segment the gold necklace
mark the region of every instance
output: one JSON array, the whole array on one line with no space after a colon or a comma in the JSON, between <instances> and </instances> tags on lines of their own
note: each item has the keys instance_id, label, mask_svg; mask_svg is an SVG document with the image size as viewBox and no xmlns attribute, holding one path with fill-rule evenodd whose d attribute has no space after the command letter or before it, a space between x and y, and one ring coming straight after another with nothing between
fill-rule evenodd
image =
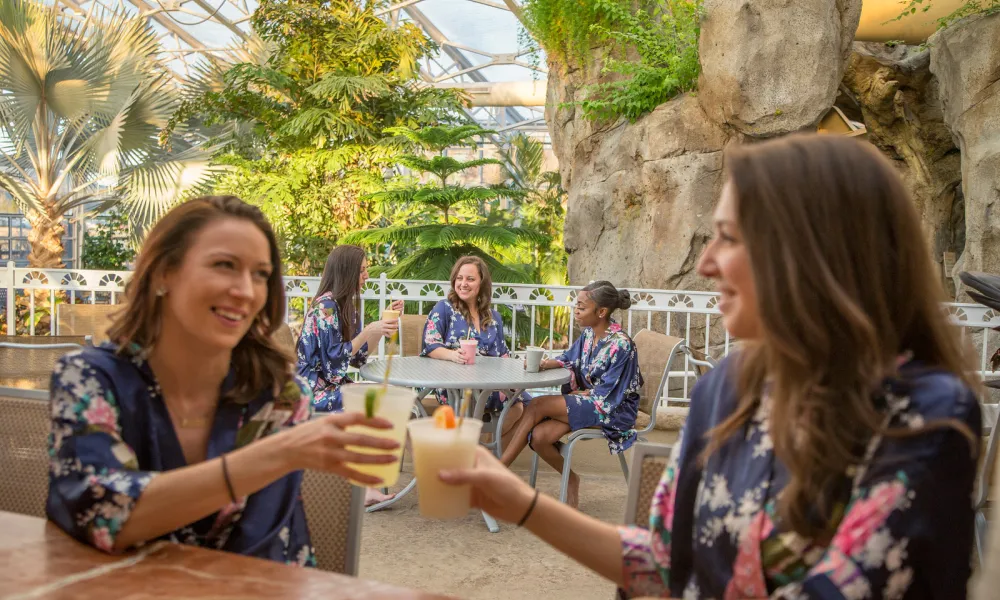
<instances>
[{"instance_id":1,"label":"gold necklace","mask_svg":"<svg viewBox=\"0 0 1000 600\"><path fill-rule=\"evenodd\" d=\"M180 422L180 428L190 428L210 426L212 422L212 417L181 417Z\"/></svg>"}]
</instances>

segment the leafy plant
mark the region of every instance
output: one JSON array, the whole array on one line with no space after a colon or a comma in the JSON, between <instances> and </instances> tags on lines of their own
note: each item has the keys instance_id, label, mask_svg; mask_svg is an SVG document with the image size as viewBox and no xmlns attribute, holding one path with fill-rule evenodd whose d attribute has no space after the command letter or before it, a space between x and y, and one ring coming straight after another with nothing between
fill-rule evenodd
<instances>
[{"instance_id":1,"label":"leafy plant","mask_svg":"<svg viewBox=\"0 0 1000 600\"><path fill-rule=\"evenodd\" d=\"M129 227L127 216L119 210L113 210L105 215L104 220L85 233L83 240L82 255L82 264L84 269L111 270L125 270L134 259L136 254L134 247L128 241Z\"/></svg>"},{"instance_id":2,"label":"leafy plant","mask_svg":"<svg viewBox=\"0 0 1000 600\"><path fill-rule=\"evenodd\" d=\"M520 245L547 243L548 237L532 229L508 226L494 218L484 217L478 212L482 205L503 198L519 198L523 193L508 186L470 187L448 183L449 178L466 169L501 162L495 159L478 159L463 161L440 154L445 149L474 143L471 138L494 133L475 126L429 127L418 130L402 127L388 129L388 133L407 140L426 153L402 155L399 159L400 164L435 178L439 183L422 184L404 176L394 188L366 196L382 205L416 208L409 218L383 227L353 232L342 241L375 247L377 253L396 258L396 264L384 270L390 278L447 279L453 264L461 256L470 254L481 257L489 266L494 280L512 282L530 280L530 274L523 266L505 264L495 258L494 254Z\"/></svg>"},{"instance_id":3,"label":"leafy plant","mask_svg":"<svg viewBox=\"0 0 1000 600\"><path fill-rule=\"evenodd\" d=\"M321 268L327 254L344 232L367 227L379 219L366 195L384 188L384 174L395 167L407 144L383 131L396 126L418 127L451 122L463 99L457 91L417 86L419 62L435 50L435 45L412 23L393 28L375 13L388 3L347 0L263 0L251 21L259 40L252 44L253 60L231 66L218 62L201 67L188 90L182 110L174 117L173 126L196 121L226 150L216 158L232 169L219 185L219 191L234 193L261 207L276 229L291 274L312 274Z\"/></svg>"},{"instance_id":4,"label":"leafy plant","mask_svg":"<svg viewBox=\"0 0 1000 600\"><path fill-rule=\"evenodd\" d=\"M582 100L576 101L587 119L610 120L622 117L634 121L676 95L695 88L700 71L698 46L702 0L651 0L636 7L628 0L596 0L581 3L575 0L527 0L524 11L527 26L550 56L564 63L591 63L593 48L599 48L603 59L602 73L610 80L584 87Z\"/></svg>"},{"instance_id":5,"label":"leafy plant","mask_svg":"<svg viewBox=\"0 0 1000 600\"><path fill-rule=\"evenodd\" d=\"M505 144L497 149L508 186L520 193L508 213L512 224L541 232L547 236L549 243L518 247L507 251L512 261L532 264L535 281L552 285L567 285L567 255L563 242L563 230L567 195L561 184L559 172L543 170L544 156L544 145L523 133L518 133L508 138Z\"/></svg>"},{"instance_id":6,"label":"leafy plant","mask_svg":"<svg viewBox=\"0 0 1000 600\"><path fill-rule=\"evenodd\" d=\"M951 13L937 20L938 28L943 28L965 17L977 14L992 14L1000 12L1000 0L968 0ZM904 5L902 12L892 20L897 21L917 14L929 12L933 5L933 0L908 0Z\"/></svg>"},{"instance_id":7,"label":"leafy plant","mask_svg":"<svg viewBox=\"0 0 1000 600\"><path fill-rule=\"evenodd\" d=\"M156 35L143 17L117 12L90 11L84 17L72 17L53 7L25 0L0 0L0 187L8 192L31 224L29 266L50 268L62 266L64 215L78 206L96 207L96 213L118 205L127 213L134 231L140 233L183 197L207 188L214 173L207 153L181 135L182 128L170 136L173 153L157 145L157 132L176 108L176 98Z\"/></svg>"}]
</instances>

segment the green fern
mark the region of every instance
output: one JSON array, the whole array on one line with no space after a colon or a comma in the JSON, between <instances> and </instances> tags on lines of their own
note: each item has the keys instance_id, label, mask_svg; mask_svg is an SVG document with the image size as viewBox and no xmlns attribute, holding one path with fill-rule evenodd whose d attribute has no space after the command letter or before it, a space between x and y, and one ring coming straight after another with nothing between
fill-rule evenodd
<instances>
[{"instance_id":1,"label":"green fern","mask_svg":"<svg viewBox=\"0 0 1000 600\"><path fill-rule=\"evenodd\" d=\"M651 0L635 6L628 0L528 0L525 4L526 24L552 58L567 64L573 63L590 64L594 50L600 48L605 62L602 73L616 75L611 81L584 87L582 99L573 104L582 108L585 117L594 120L613 120L623 116L632 122L675 96L695 88L700 72L698 41L703 0Z\"/></svg>"}]
</instances>

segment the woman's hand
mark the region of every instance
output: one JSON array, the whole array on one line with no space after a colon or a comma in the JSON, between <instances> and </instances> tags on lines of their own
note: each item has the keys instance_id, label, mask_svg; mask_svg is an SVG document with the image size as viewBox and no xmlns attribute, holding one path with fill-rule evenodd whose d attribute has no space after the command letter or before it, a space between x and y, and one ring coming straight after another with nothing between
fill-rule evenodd
<instances>
[{"instance_id":1,"label":"woman's hand","mask_svg":"<svg viewBox=\"0 0 1000 600\"><path fill-rule=\"evenodd\" d=\"M555 360L551 359L542 359L539 366L540 370L549 370L551 369L562 368L562 364Z\"/></svg>"},{"instance_id":2,"label":"woman's hand","mask_svg":"<svg viewBox=\"0 0 1000 600\"><path fill-rule=\"evenodd\" d=\"M467 362L465 355L459 350L450 350L450 354L445 359L458 364L466 364Z\"/></svg>"},{"instance_id":3,"label":"woman's hand","mask_svg":"<svg viewBox=\"0 0 1000 600\"><path fill-rule=\"evenodd\" d=\"M522 479L507 468L489 451L480 445L477 449L475 466L471 469L457 470L444 470L439 473L440 480L451 485L471 484L471 502L473 507L484 511L497 518L512 523L518 523L526 513L536 491L526 484Z\"/></svg>"},{"instance_id":4,"label":"woman's hand","mask_svg":"<svg viewBox=\"0 0 1000 600\"><path fill-rule=\"evenodd\" d=\"M365 327L370 332L374 339L374 341L377 341L379 337L390 337L398 332L399 322L396 318L392 320L384 320L374 321Z\"/></svg>"},{"instance_id":5,"label":"woman's hand","mask_svg":"<svg viewBox=\"0 0 1000 600\"><path fill-rule=\"evenodd\" d=\"M345 428L352 425L358 425L379 429L392 429L392 423L383 418L366 418L361 412L333 414L312 420L273 436L277 443L279 439L290 470L309 469L333 473L367 485L378 485L383 481L376 477L362 474L345 463L370 464L389 464L399 459L389 454L363 454L346 448L347 445L378 450L387 452L400 447L395 441L354 432L346 433Z\"/></svg>"},{"instance_id":6,"label":"woman's hand","mask_svg":"<svg viewBox=\"0 0 1000 600\"><path fill-rule=\"evenodd\" d=\"M391 310L399 311L402 314L404 310L405 301L400 299L401 300L395 300L391 302L390 307Z\"/></svg>"}]
</instances>

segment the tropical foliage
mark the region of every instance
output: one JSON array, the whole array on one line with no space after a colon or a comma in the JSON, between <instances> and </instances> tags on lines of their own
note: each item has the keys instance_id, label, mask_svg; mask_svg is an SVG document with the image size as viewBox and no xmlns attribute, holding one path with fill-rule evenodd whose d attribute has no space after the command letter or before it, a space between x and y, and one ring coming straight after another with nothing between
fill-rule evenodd
<instances>
[{"instance_id":1,"label":"tropical foliage","mask_svg":"<svg viewBox=\"0 0 1000 600\"><path fill-rule=\"evenodd\" d=\"M378 218L367 195L384 188L384 174L394 168L406 144L382 132L391 127L416 127L452 122L462 99L456 92L417 86L420 60L436 49L434 45L414 24L389 25L375 14L384 2L359 3L354 0L263 0L252 18L252 26L260 41L251 47L251 59L233 65L218 63L203 66L187 91L187 100L173 123L196 122L210 130L213 139L226 149L217 159L233 168L219 185L219 191L237 194L261 207L275 226L292 273L317 273L331 247L348 231L366 227Z\"/></svg>"},{"instance_id":2,"label":"tropical foliage","mask_svg":"<svg viewBox=\"0 0 1000 600\"><path fill-rule=\"evenodd\" d=\"M558 172L544 170L544 145L523 133L519 133L510 137L498 150L507 185L520 194L508 212L512 224L543 233L548 242L516 247L506 252L511 262L531 264L534 281L554 285L566 285L567 281L567 255L563 242L563 230L567 192L561 187L561 178Z\"/></svg>"},{"instance_id":3,"label":"tropical foliage","mask_svg":"<svg viewBox=\"0 0 1000 600\"><path fill-rule=\"evenodd\" d=\"M81 257L82 268L86 269L107 270L125 270L134 259L136 254L135 247L128 241L129 223L126 215L118 210L112 210L98 219L84 235Z\"/></svg>"},{"instance_id":4,"label":"tropical foliage","mask_svg":"<svg viewBox=\"0 0 1000 600\"><path fill-rule=\"evenodd\" d=\"M936 21L939 28L946 27L956 21L965 17L977 14L991 14L1000 12L1000 0L967 0L952 12ZM901 20L930 10L933 4L933 0L909 0L903 2L904 7L901 13L895 20Z\"/></svg>"},{"instance_id":5,"label":"tropical foliage","mask_svg":"<svg viewBox=\"0 0 1000 600\"><path fill-rule=\"evenodd\" d=\"M636 4L629 0L593 0L589 2L574 0L525 0L524 11L526 26L551 58L565 65L592 63L596 55L602 64L601 71L607 81L585 87L578 103L586 118L608 120L624 117L633 121L680 93L695 89L700 71L698 41L703 0L647 0Z\"/></svg>"},{"instance_id":6,"label":"tropical foliage","mask_svg":"<svg viewBox=\"0 0 1000 600\"><path fill-rule=\"evenodd\" d=\"M494 133L472 125L451 127L430 127L417 130L404 127L392 128L386 132L408 141L423 153L403 155L398 159L400 164L431 179L429 183L421 183L410 177L400 177L390 189L372 194L368 198L389 209L399 208L406 212L404 218L378 228L359 231L344 237L345 242L362 244L374 248L375 254L385 256L391 266L383 270L392 278L447 279L454 262L463 255L477 255L488 263L495 281L519 282L533 280L530 265L512 265L497 260L497 256L518 247L549 243L548 237L534 229L508 225L499 211L485 212L484 207L503 199L519 199L525 193L507 185L467 187L459 183L449 183L449 179L464 170L481 166L502 164L498 159L484 158L463 161L443 154L446 149L475 145L474 138Z\"/></svg>"},{"instance_id":7,"label":"tropical foliage","mask_svg":"<svg viewBox=\"0 0 1000 600\"><path fill-rule=\"evenodd\" d=\"M105 13L96 10L75 18L40 3L23 0L0 0L0 189L7 191L31 224L29 264L34 267L62 267L64 216L79 206L99 212L117 204L127 213L134 233L140 233L182 197L208 188L213 173L208 154L181 135L185 129L179 128L169 136L171 151L157 145L157 135L176 108L176 99L156 36L143 17L132 17L123 12Z\"/></svg>"}]
</instances>

